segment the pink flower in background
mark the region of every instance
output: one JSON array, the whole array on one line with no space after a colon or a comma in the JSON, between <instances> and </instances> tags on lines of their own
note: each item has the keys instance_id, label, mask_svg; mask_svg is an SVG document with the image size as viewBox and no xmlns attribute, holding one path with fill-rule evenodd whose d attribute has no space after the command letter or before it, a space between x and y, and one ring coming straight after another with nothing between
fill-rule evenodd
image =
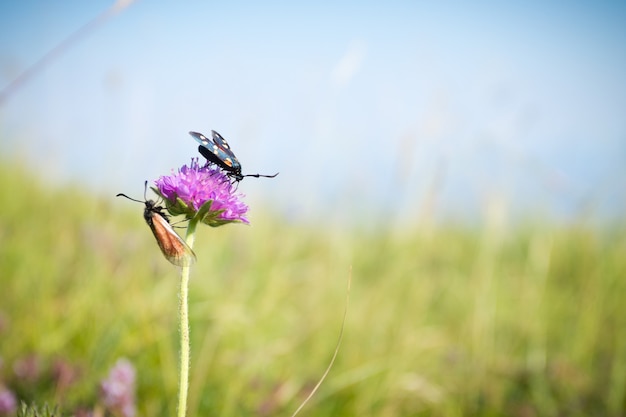
<instances>
[{"instance_id":1,"label":"pink flower in background","mask_svg":"<svg viewBox=\"0 0 626 417\"><path fill-rule=\"evenodd\" d=\"M0 385L0 416L11 415L15 413L17 409L17 399L14 393L10 390Z\"/></svg>"},{"instance_id":2,"label":"pink flower in background","mask_svg":"<svg viewBox=\"0 0 626 417\"><path fill-rule=\"evenodd\" d=\"M135 382L136 372L134 367L131 362L126 359L119 359L110 371L108 377L101 382L100 387L100 397L106 408L114 413L123 417L134 417L136 413L135 398Z\"/></svg>"}]
</instances>

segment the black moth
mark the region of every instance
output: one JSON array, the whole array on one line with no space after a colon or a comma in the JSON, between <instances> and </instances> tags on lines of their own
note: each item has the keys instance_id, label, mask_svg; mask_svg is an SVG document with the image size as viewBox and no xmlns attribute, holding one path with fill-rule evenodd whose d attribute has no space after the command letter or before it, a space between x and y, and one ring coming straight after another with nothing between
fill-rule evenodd
<instances>
[{"instance_id":1,"label":"black moth","mask_svg":"<svg viewBox=\"0 0 626 417\"><path fill-rule=\"evenodd\" d=\"M273 175L251 174L243 175L241 165L224 138L218 133L212 130L212 140L200 133L191 131L190 134L200 145L198 150L207 160L223 169L229 177L233 178L235 182L239 182L245 177L258 177L275 178L279 173Z\"/></svg>"}]
</instances>

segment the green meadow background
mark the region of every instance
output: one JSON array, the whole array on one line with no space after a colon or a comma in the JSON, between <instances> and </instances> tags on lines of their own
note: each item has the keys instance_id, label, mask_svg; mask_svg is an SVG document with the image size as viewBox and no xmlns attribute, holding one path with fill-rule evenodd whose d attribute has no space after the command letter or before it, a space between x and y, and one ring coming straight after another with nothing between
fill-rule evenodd
<instances>
[{"instance_id":1,"label":"green meadow background","mask_svg":"<svg viewBox=\"0 0 626 417\"><path fill-rule=\"evenodd\" d=\"M425 221L398 231L288 224L261 207L251 207L252 226L236 225L200 229L196 241L197 264L192 271L190 294L192 349L189 416L290 416L324 372L332 356L341 327L349 278L352 284L344 335L336 362L325 381L301 416L622 416L626 415L626 235L623 223L601 228L583 220L564 225L538 219L510 226L494 212L486 212L482 222L473 226ZM119 358L128 358L137 369L137 413L142 416L172 416L176 410L178 337L177 311L178 271L164 260L142 218L142 205L112 196L96 196L81 188L50 186L18 166L6 162L0 165L0 381L26 402L58 404L64 415L98 407L98 385ZM23 379L15 376L19 367L31 369Z\"/></svg>"}]
</instances>

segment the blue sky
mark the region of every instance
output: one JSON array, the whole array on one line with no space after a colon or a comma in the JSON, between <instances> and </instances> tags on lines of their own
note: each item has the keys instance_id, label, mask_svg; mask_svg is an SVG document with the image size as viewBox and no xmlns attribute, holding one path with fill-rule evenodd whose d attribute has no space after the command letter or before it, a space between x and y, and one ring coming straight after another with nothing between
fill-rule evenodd
<instances>
[{"instance_id":1,"label":"blue sky","mask_svg":"<svg viewBox=\"0 0 626 417\"><path fill-rule=\"evenodd\" d=\"M513 216L541 213L567 219L585 213L621 215L626 205L626 2L380 2L313 2L302 4L283 2L164 2L137 1L72 46L0 104L0 150L37 166L48 181L80 183L101 196L119 192L140 196L144 179L154 179L194 157L196 144L186 132L216 130L229 140L247 173L282 173L274 180L248 178L239 186L253 204L266 204L290 219L360 220L375 223L416 221L429 205L439 216L474 218L490 207L504 205ZM112 3L97 1L28 1L0 4L0 90L18 74Z\"/></svg>"}]
</instances>

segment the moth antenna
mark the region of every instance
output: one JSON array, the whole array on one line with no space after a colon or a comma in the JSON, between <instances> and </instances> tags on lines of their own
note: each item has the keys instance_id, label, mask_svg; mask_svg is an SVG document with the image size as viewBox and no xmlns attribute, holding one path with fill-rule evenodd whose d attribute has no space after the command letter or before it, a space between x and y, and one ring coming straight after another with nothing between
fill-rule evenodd
<instances>
[{"instance_id":1,"label":"moth antenna","mask_svg":"<svg viewBox=\"0 0 626 417\"><path fill-rule=\"evenodd\" d=\"M141 203L145 203L145 201L138 200L130 197L125 194L121 193L119 193L115 196L118 197L122 196L132 201L138 202Z\"/></svg>"},{"instance_id":2,"label":"moth antenna","mask_svg":"<svg viewBox=\"0 0 626 417\"><path fill-rule=\"evenodd\" d=\"M243 177L253 177L260 178L258 177L272 178L276 177L279 173L278 171L276 174L271 175L255 174L251 174L243 175Z\"/></svg>"}]
</instances>

